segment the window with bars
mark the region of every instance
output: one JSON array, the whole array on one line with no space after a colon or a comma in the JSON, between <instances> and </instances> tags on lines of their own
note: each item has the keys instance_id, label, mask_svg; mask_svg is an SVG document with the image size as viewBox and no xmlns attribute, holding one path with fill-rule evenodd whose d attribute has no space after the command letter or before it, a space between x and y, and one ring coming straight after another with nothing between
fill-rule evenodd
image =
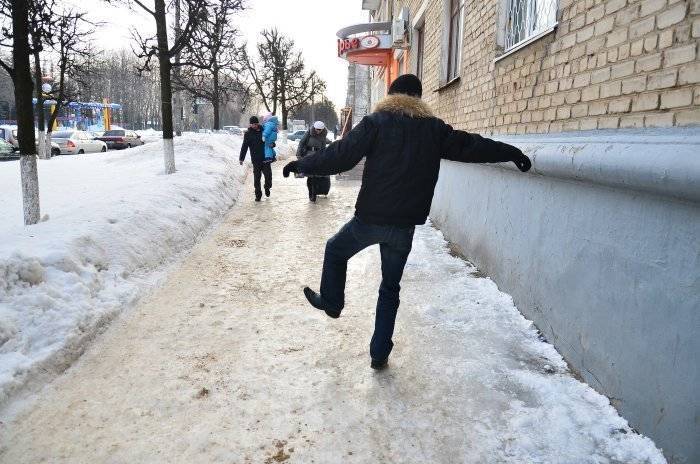
<instances>
[{"instance_id":1,"label":"window with bars","mask_svg":"<svg viewBox=\"0 0 700 464\"><path fill-rule=\"evenodd\" d=\"M448 82L454 80L459 76L462 38L462 22L463 0L450 0L449 9L449 26L448 49L447 71L446 76Z\"/></svg>"},{"instance_id":2,"label":"window with bars","mask_svg":"<svg viewBox=\"0 0 700 464\"><path fill-rule=\"evenodd\" d=\"M505 36L505 52L530 39L550 30L556 25L556 19L558 0L507 0L507 12Z\"/></svg>"}]
</instances>

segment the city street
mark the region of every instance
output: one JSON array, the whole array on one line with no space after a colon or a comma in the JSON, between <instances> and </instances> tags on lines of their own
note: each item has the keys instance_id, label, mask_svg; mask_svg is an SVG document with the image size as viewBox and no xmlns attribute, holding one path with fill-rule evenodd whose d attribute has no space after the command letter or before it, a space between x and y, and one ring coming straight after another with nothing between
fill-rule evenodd
<instances>
[{"instance_id":1,"label":"city street","mask_svg":"<svg viewBox=\"0 0 700 464\"><path fill-rule=\"evenodd\" d=\"M429 225L418 227L403 282L402 300L389 368L378 373L369 368L368 348L380 275L378 248L366 250L350 261L346 310L336 321L307 305L300 290L306 283L318 289L324 243L351 215L359 183L334 181L330 196L309 204L304 181L281 176L281 163L275 165L272 197L255 204L250 174L238 202L225 219L171 270L163 285L115 320L68 371L46 387L37 400L8 423L0 424L0 463L24 462L79 463L109 462L232 463L662 463L665 459L650 440L632 431L604 397L574 378L552 346L540 340L534 326L520 315L509 296L500 292L492 281L450 251L440 232Z\"/></svg>"}]
</instances>

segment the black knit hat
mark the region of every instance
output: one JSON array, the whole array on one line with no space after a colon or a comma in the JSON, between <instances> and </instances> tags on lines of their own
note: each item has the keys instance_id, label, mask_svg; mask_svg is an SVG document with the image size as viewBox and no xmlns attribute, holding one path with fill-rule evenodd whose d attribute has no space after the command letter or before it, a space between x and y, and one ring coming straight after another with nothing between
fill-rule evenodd
<instances>
[{"instance_id":1,"label":"black knit hat","mask_svg":"<svg viewBox=\"0 0 700 464\"><path fill-rule=\"evenodd\" d=\"M259 120L257 116L251 116L249 120L249 123L252 124L259 124Z\"/></svg>"},{"instance_id":2,"label":"black knit hat","mask_svg":"<svg viewBox=\"0 0 700 464\"><path fill-rule=\"evenodd\" d=\"M390 86L388 94L404 94L418 98L422 97L422 85L420 79L416 76L412 74L404 74L395 79Z\"/></svg>"}]
</instances>

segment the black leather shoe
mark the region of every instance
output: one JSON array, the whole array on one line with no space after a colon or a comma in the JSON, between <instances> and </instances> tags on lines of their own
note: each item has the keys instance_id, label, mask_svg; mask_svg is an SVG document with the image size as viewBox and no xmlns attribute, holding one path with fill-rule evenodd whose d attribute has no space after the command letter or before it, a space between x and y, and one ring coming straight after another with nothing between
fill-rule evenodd
<instances>
[{"instance_id":1,"label":"black leather shoe","mask_svg":"<svg viewBox=\"0 0 700 464\"><path fill-rule=\"evenodd\" d=\"M330 317L335 319L340 316L340 310L335 310L329 307L320 295L315 292L308 287L305 287L303 291L306 298L311 305L316 308L323 311Z\"/></svg>"},{"instance_id":2,"label":"black leather shoe","mask_svg":"<svg viewBox=\"0 0 700 464\"><path fill-rule=\"evenodd\" d=\"M265 195L266 197L270 197L270 189L269 187L265 187Z\"/></svg>"},{"instance_id":3,"label":"black leather shoe","mask_svg":"<svg viewBox=\"0 0 700 464\"><path fill-rule=\"evenodd\" d=\"M383 360L378 360L372 359L371 362L371 368L377 370L382 370L388 367L388 358Z\"/></svg>"}]
</instances>

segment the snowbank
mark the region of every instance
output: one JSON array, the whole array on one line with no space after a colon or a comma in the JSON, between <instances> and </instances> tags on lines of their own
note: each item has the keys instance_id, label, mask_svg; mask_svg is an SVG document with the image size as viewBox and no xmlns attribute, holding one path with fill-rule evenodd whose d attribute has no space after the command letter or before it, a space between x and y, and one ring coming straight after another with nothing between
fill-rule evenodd
<instances>
[{"instance_id":1,"label":"snowbank","mask_svg":"<svg viewBox=\"0 0 700 464\"><path fill-rule=\"evenodd\" d=\"M156 142L162 139L163 134L162 131L157 131L153 129L148 129L144 130L140 130L135 132L141 136L141 140L145 143L149 143Z\"/></svg>"},{"instance_id":2,"label":"snowbank","mask_svg":"<svg viewBox=\"0 0 700 464\"><path fill-rule=\"evenodd\" d=\"M155 272L178 253L191 247L203 232L234 203L245 176L245 168L236 162L241 138L228 135L203 135L193 134L176 140L177 173L170 176L163 175L162 142L154 142L131 150L39 161L42 214L50 215L49 220L30 227L23 227L18 163L0 163L0 293L0 406L21 386L64 370L80 354L91 337L119 312L135 302L154 281Z\"/></svg>"}]
</instances>

